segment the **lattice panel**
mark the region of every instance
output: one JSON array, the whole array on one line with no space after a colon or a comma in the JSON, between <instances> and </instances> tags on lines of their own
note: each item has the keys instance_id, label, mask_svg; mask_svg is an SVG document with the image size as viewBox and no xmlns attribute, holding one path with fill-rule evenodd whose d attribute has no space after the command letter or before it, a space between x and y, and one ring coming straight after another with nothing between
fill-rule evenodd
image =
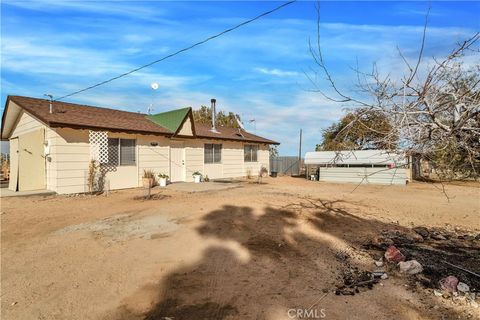
<instances>
[{"instance_id":1,"label":"lattice panel","mask_svg":"<svg viewBox=\"0 0 480 320\"><path fill-rule=\"evenodd\" d=\"M104 164L108 163L108 135L106 131L89 131L90 156L92 160L96 160L100 163Z\"/></svg>"}]
</instances>

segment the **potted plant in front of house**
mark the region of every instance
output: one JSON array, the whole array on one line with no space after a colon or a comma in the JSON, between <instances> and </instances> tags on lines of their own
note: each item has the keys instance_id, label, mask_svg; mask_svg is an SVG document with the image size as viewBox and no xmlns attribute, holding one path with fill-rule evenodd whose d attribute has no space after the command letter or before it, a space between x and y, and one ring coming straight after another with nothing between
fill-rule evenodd
<instances>
[{"instance_id":1,"label":"potted plant in front of house","mask_svg":"<svg viewBox=\"0 0 480 320\"><path fill-rule=\"evenodd\" d=\"M194 179L195 184L196 183L200 183L202 175L199 171L195 171L192 175Z\"/></svg>"},{"instance_id":2,"label":"potted plant in front of house","mask_svg":"<svg viewBox=\"0 0 480 320\"><path fill-rule=\"evenodd\" d=\"M155 173L151 170L145 170L144 168L142 179L144 189L145 188L151 189L154 184L155 180Z\"/></svg>"},{"instance_id":3,"label":"potted plant in front of house","mask_svg":"<svg viewBox=\"0 0 480 320\"><path fill-rule=\"evenodd\" d=\"M167 183L167 181L169 177L167 174L161 173L158 175L159 179L159 183L160 187L166 187Z\"/></svg>"}]
</instances>

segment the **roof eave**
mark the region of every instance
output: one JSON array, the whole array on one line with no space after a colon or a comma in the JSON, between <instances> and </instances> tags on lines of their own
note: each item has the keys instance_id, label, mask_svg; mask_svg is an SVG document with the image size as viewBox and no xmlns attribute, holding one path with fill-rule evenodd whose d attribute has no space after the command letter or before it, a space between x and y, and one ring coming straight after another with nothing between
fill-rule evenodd
<instances>
[{"instance_id":1,"label":"roof eave","mask_svg":"<svg viewBox=\"0 0 480 320\"><path fill-rule=\"evenodd\" d=\"M129 133L134 133L139 134L148 135L169 136L167 137L173 136L173 133L164 132L157 132L141 130L132 130L115 128L109 127L95 126L87 125L83 125L67 124L59 122L50 122L48 125L53 128L63 128L91 130L104 130L112 132Z\"/></svg>"}]
</instances>

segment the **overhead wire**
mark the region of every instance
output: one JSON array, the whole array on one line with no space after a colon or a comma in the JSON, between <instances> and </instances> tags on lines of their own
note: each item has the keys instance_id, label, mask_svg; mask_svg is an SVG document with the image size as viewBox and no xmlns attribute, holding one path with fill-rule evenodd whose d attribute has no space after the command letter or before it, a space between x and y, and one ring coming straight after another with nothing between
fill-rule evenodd
<instances>
[{"instance_id":1,"label":"overhead wire","mask_svg":"<svg viewBox=\"0 0 480 320\"><path fill-rule=\"evenodd\" d=\"M182 53L185 52L221 36L253 22L261 18L277 11L297 1L298 0L293 0L282 4L268 11L262 13L253 18L252 18L234 26L220 32L214 35L208 37L189 46L162 57L158 59L126 72L116 76L95 84L73 92L62 96L53 100L54 101L58 101L64 99L106 84L119 79L146 68Z\"/></svg>"}]
</instances>

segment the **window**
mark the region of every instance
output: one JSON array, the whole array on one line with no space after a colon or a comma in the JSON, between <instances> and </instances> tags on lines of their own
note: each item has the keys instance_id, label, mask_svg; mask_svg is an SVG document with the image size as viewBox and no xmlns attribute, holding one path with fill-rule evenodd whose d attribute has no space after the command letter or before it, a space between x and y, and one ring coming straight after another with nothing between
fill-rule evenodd
<instances>
[{"instance_id":1,"label":"window","mask_svg":"<svg viewBox=\"0 0 480 320\"><path fill-rule=\"evenodd\" d=\"M135 154L136 146L136 141L133 139L108 138L108 165L115 166L131 166L136 164L136 152Z\"/></svg>"},{"instance_id":2,"label":"window","mask_svg":"<svg viewBox=\"0 0 480 320\"><path fill-rule=\"evenodd\" d=\"M221 163L222 144L205 144L204 147L204 162L205 164L212 163Z\"/></svg>"},{"instance_id":3,"label":"window","mask_svg":"<svg viewBox=\"0 0 480 320\"><path fill-rule=\"evenodd\" d=\"M119 162L119 154L118 150L119 140L118 138L108 138L108 165L113 166L118 166Z\"/></svg>"},{"instance_id":4,"label":"window","mask_svg":"<svg viewBox=\"0 0 480 320\"><path fill-rule=\"evenodd\" d=\"M257 162L258 145L245 145L244 148L244 162Z\"/></svg>"},{"instance_id":5,"label":"window","mask_svg":"<svg viewBox=\"0 0 480 320\"><path fill-rule=\"evenodd\" d=\"M120 165L125 166L132 166L136 164L136 157L135 153L136 145L136 141L133 139L120 139Z\"/></svg>"}]
</instances>

